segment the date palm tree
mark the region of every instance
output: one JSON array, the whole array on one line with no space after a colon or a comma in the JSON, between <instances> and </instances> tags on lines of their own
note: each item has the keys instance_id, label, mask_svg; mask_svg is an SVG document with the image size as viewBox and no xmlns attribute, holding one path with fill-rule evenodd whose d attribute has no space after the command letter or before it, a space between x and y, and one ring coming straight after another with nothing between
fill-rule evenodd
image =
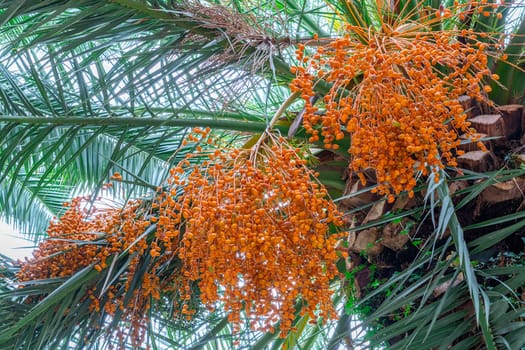
<instances>
[{"instance_id":1,"label":"date palm tree","mask_svg":"<svg viewBox=\"0 0 525 350\"><path fill-rule=\"evenodd\" d=\"M64 213L63 203L78 195L100 196L123 204L156 191L169 175L169 169L195 150L182 142L193 127L210 127L214 135L235 148L251 144L269 127L273 115L280 115L273 128L320 156L315 164L320 180L329 188L335 203L342 203L368 190L349 194L342 176L350 161L346 151L319 151L323 144L308 144L304 131L293 122L300 119L303 106L299 100L290 100L291 67L299 64L294 51L302 44L312 51L345 34L347 24L378 31L388 21L426 23L429 14L455 7L452 1L397 1L393 3L368 1L193 1L83 0L15 1L5 0L0 3L0 215L36 242L45 238L49 220ZM280 339L278 332L260 333L243 328L236 335L224 311L204 311L191 321L177 320L167 301L150 311L144 348L233 348L237 340L245 348L390 348L517 349L524 346L523 263L524 254L504 248L498 243L521 237L525 223L521 210L484 219L464 217L485 189L497 182L518 181L525 171L508 163L499 170L481 173L467 172L460 176L442 174L439 181L420 182L416 190L423 200L414 207L383 213L370 222L348 228L351 233L411 220L423 239L414 239L410 255L397 266L387 266L363 254L352 257L353 262L340 261L341 278L334 281L334 302L340 313L338 320L311 324L308 316L297 314L293 330ZM17 289L16 275L21 263L2 256L0 291L0 345L6 349L83 348L85 339L91 340L92 348L108 348L114 344L115 327L124 321L117 315L100 318L81 298L89 284L104 283L112 271L100 275L92 266L75 272L70 278L40 280ZM525 38L525 17L519 3L505 2L490 17L480 13L455 21L444 17L433 21L431 31L461 26L502 39L501 51L489 65L500 80L492 83L491 99L500 105L524 102L523 42ZM347 210L347 214L367 212L378 203L371 201ZM321 80L315 87L319 97L326 94L331 85ZM110 189L104 186L114 172L123 178ZM469 185L454 194L450 190L453 183ZM114 264L126 270L126 256ZM386 265L397 259L383 255ZM496 58L508 54L504 63Z\"/></svg>"}]
</instances>

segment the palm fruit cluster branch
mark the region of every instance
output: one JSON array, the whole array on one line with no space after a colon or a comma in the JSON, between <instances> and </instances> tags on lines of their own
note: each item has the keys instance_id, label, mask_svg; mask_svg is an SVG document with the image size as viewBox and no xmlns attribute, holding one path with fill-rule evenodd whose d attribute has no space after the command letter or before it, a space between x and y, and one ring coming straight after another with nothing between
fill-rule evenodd
<instances>
[{"instance_id":1,"label":"palm fruit cluster branch","mask_svg":"<svg viewBox=\"0 0 525 350\"><path fill-rule=\"evenodd\" d=\"M457 156L457 167L447 169L450 176L448 183L449 192L456 205L465 198L468 188L481 182L488 183L479 194L457 212L462 225L469 225L501 215L514 213L525 208L525 176L521 176L500 180L495 177L500 169L523 169L525 165L525 118L523 105L515 104L489 107L466 96L461 96L459 100L463 106L471 128L476 130L476 142L464 134L459 136L462 141L457 149L465 153ZM418 249L417 244L423 241L433 229L429 218L421 221L413 215L406 215L399 219L380 223L386 216L409 211L425 204L426 189L419 190L412 199L405 193L398 195L393 203L389 203L384 197L370 191L377 183L374 169L368 168L363 171L366 180L365 184L354 174L347 172L342 175L346 182L346 187L340 205L343 212L351 213L344 218L351 227L348 237L349 257L347 265L348 270L358 271L353 282L358 296L368 289L373 275L386 277L410 262L417 255ZM494 259L499 251L514 251L519 254L525 248L522 233L517 232L504 239L492 251ZM486 232L480 229L466 232L466 241L473 240ZM374 265L378 267L373 273L369 267ZM450 233L447 228L444 238L448 237ZM468 177L469 173L479 175Z\"/></svg>"}]
</instances>

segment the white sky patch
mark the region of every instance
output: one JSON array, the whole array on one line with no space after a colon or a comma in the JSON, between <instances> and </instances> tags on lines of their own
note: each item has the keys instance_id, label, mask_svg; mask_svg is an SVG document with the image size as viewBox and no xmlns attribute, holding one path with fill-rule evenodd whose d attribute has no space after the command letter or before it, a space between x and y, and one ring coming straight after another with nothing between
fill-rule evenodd
<instances>
[{"instance_id":1,"label":"white sky patch","mask_svg":"<svg viewBox=\"0 0 525 350\"><path fill-rule=\"evenodd\" d=\"M33 250L34 244L30 241L23 239L18 231L12 226L8 224L4 221L0 220L0 253L14 259L22 259L25 257L30 257Z\"/></svg>"}]
</instances>

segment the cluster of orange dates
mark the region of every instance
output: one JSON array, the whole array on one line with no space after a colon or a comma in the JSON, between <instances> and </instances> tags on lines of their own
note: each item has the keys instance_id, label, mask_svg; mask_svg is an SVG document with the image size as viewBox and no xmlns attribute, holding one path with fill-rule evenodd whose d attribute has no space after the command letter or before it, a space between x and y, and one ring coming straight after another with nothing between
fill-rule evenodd
<instances>
[{"instance_id":1,"label":"cluster of orange dates","mask_svg":"<svg viewBox=\"0 0 525 350\"><path fill-rule=\"evenodd\" d=\"M269 331L278 321L282 336L291 329L296 312L325 320L336 316L331 297L330 281L338 274L335 263L341 254L336 252L337 233L332 235L330 226L340 226L340 214L324 188L317 180L298 151L281 138L270 136L257 150L219 149L211 153L200 154L201 159L194 166L190 155L170 171L170 176L165 186L158 189L150 205L139 202L130 203L122 210L111 208L88 211L81 199L74 200L60 220L51 223L46 240L39 244L32 259L25 262L18 275L20 281L69 276L89 265L102 274L117 270L121 266L111 267L113 260L127 255L127 271L103 290L91 288L88 293L92 310L113 315L118 311L124 312L122 318L131 324L129 335L124 327L118 331L121 337L131 335L135 346L141 345L148 324L147 311L163 296L170 296L182 319L190 319L196 311L195 305L201 304L211 309L220 306L229 313L229 319L236 331L246 319L253 329ZM207 137L207 131L197 129L193 141ZM159 276L162 267L174 262L177 267ZM138 270L143 271L138 285L134 282ZM300 310L296 309L296 300L303 300ZM193 292L196 284L199 290L198 296ZM133 297L125 297L130 289Z\"/></svg>"},{"instance_id":2,"label":"cluster of orange dates","mask_svg":"<svg viewBox=\"0 0 525 350\"><path fill-rule=\"evenodd\" d=\"M110 264L121 255L127 255L128 265L126 274L117 279L102 292L95 283L89 287L86 297L90 299L90 309L98 313L102 311L113 316L118 310L123 312L122 321L131 324L129 333L125 327L117 330L117 335L122 338L130 336L134 345L140 345L146 330L148 320L146 316L151 304L151 298L159 300L159 281L154 271L163 260L154 261L142 276L142 286L133 296L126 301L126 294L140 265L142 258L149 247L145 239L139 238L151 223L143 217L140 201L130 202L124 209L108 208L93 208L88 211L89 199L80 197L65 205L68 209L59 220L51 222L48 229L48 238L40 243L33 253L32 259L26 259L17 275L20 282L60 277L69 277L86 267L90 266L99 273L103 271L107 273Z\"/></svg>"},{"instance_id":3,"label":"cluster of orange dates","mask_svg":"<svg viewBox=\"0 0 525 350\"><path fill-rule=\"evenodd\" d=\"M305 47L301 46L297 52L298 59L305 64L294 68L297 75L291 86L293 91L300 91L305 102L304 127L311 136L310 142L323 141L326 149L338 149L337 142L350 135L351 145L348 151L352 157L350 167L365 181L361 172L367 168L373 168L377 174L378 186L375 191L387 195L390 202L394 200L394 195L406 190L411 197L419 174L426 175L430 169L435 172L446 165L456 166L455 156L462 153L456 149L460 143L459 135L464 134L475 141L475 130L471 129L464 110L458 99L461 95L467 95L478 101L487 101L486 93L491 89L483 83L488 79L498 79L488 68L488 44L478 40L478 35L468 30L456 31L427 31L421 26L405 24L396 28L384 24L380 31L364 31L359 27L348 26L348 35L334 40L326 47L321 47L310 57L305 56ZM316 84L321 80L331 85L320 104L312 105ZM471 41L467 46L456 39L460 35Z\"/></svg>"},{"instance_id":4,"label":"cluster of orange dates","mask_svg":"<svg viewBox=\"0 0 525 350\"><path fill-rule=\"evenodd\" d=\"M335 248L338 236L329 234L329 224L340 224L340 215L334 203L329 200L325 189L316 181L313 173L306 167L305 160L280 137L264 145L255 153L246 149L217 150L200 166L194 168L188 178L181 178L183 168L175 168L169 182L172 188L184 187L178 210L180 220L186 219L179 255L183 262L183 273L192 281L199 281L202 301L209 306L221 302L230 313L230 321L238 325L241 319L241 311L245 312L255 329L268 330L278 321L283 334L289 330L295 317L295 304L299 297L305 302L300 314L309 313L314 320L318 315L326 319L336 315L331 302L330 282L337 274L335 263L338 257ZM315 315L318 306L321 313Z\"/></svg>"}]
</instances>

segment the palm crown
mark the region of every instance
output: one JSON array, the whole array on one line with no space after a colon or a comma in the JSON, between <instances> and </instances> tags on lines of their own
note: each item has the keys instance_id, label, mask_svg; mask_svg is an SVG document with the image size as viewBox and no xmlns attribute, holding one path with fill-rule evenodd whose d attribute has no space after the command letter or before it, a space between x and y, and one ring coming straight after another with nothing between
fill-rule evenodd
<instances>
[{"instance_id":1,"label":"palm crown","mask_svg":"<svg viewBox=\"0 0 525 350\"><path fill-rule=\"evenodd\" d=\"M524 103L523 43L525 23L520 7L512 3L409 1L387 2L355 1L200 2L114 0L110 1L85 1L1 1L2 58L0 65L0 180L0 207L1 215L37 241L44 237L50 218L68 214L62 204L77 195L111 198L128 207L131 199L142 198L141 211L151 215L173 167L187 163L181 173L202 165L206 157L192 155L223 149L250 149L268 137L296 149L306 168L316 168L320 180L353 223L346 226L341 251L350 249L355 235L397 225L413 235L422 230L421 242L399 266L382 266L372 252L337 256L338 274L329 275L339 319L325 323L303 309L304 292L296 301L283 326L288 332L249 330L219 308L210 312L197 303L195 316L187 321L171 300L183 299L184 293L172 290L156 299L155 307L147 306L143 337L138 342L125 336L116 344L113 339L118 329L133 326L133 320L118 310L101 314L85 296L94 284L103 293L128 301L152 275L169 276L180 270L179 260L158 260L153 266L144 260L156 255L144 249L136 259L128 250L108 257L107 266L81 266L70 274L25 278L19 263L3 257L0 312L6 321L0 328L0 344L9 349L54 348L82 348L85 340L99 348L125 343L127 347L226 348L238 345L253 348L336 348L339 344L401 348L518 348L523 346L523 302L518 296L524 285L523 255L502 249L499 265L482 257L501 241L517 238L524 225L520 211L486 219L467 220L461 217L487 188L498 182L519 181L524 169L506 165L496 172L454 174L436 167L427 184L410 177L397 188L379 187L399 203L405 189L421 201L387 210L380 196L354 206L353 200L376 187L359 163L351 169L360 172L364 185L351 192L352 176L341 177L350 162L356 161L346 134L331 138L328 130L319 140L311 136L317 119L340 118L341 101L362 87L370 70L359 70L347 81L321 74L312 77L312 65L295 75L303 66L302 57L314 57L320 46L326 55L350 29L356 43L342 48L351 53L370 45L369 38L384 39L385 28L406 33L406 49L411 47L415 36L449 31L457 43L488 44L487 68L477 82L496 104ZM214 143L185 142L193 127L211 127ZM349 125L340 133L353 133L352 146L369 142L354 132L367 129L365 123ZM358 315L368 335L356 338L351 315ZM128 289L111 289L113 281L127 281ZM161 231L157 223L136 241ZM453 195L450 185L467 183L466 187ZM191 296L204 292L190 282ZM278 139L268 126L292 140ZM380 171L375 181L391 183ZM105 185L113 174L119 180L110 187ZM396 119L388 126L395 131L402 122ZM480 94L481 109L491 104ZM369 113L365 106L348 114ZM311 122L298 128L294 120ZM13 288L15 279L25 288ZM54 227L63 235L65 229L59 225ZM381 105L385 112L396 106ZM467 35L484 33L474 40ZM435 291L444 286L450 287L441 293ZM443 143L434 149L443 152ZM298 93L290 94L290 84Z\"/></svg>"}]
</instances>

